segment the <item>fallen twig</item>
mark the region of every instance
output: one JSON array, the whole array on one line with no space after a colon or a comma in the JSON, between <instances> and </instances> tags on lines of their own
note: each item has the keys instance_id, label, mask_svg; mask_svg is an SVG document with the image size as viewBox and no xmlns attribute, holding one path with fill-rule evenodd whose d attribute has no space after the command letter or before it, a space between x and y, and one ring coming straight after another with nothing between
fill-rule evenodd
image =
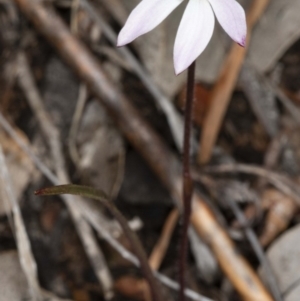
<instances>
[{"instance_id":1,"label":"fallen twig","mask_svg":"<svg viewBox=\"0 0 300 301\"><path fill-rule=\"evenodd\" d=\"M149 258L149 263L153 270L158 270L166 253L174 229L177 223L179 215L179 211L175 207L170 213L167 218L163 228L162 231L161 235L158 241L153 249L151 254Z\"/></svg>"},{"instance_id":2,"label":"fallen twig","mask_svg":"<svg viewBox=\"0 0 300 301\"><path fill-rule=\"evenodd\" d=\"M279 190L296 201L299 206L300 204L300 190L294 182L290 180L286 177L279 174L258 166L243 164L225 164L220 166L208 167L203 170L209 173L242 173L251 174L266 178L267 180ZM195 179L199 177L199 172L194 169L193 177L194 175Z\"/></svg>"},{"instance_id":3,"label":"fallen twig","mask_svg":"<svg viewBox=\"0 0 300 301\"><path fill-rule=\"evenodd\" d=\"M215 218L209 208L199 196L194 195L193 213L192 214L191 221L196 231L210 247L218 261L220 266L227 276L244 299L248 301L257 300L273 300L255 273L243 257L242 255L236 252L236 248L228 236L223 227L216 222ZM245 279L251 279L251 283L257 288L254 289L249 287L249 282Z\"/></svg>"},{"instance_id":4,"label":"fallen twig","mask_svg":"<svg viewBox=\"0 0 300 301\"><path fill-rule=\"evenodd\" d=\"M267 281L274 298L274 300L278 301L282 301L283 298L279 289L279 286L269 262L265 255L261 245L253 229L249 226L246 218L243 213L238 206L234 201L230 200L229 204L237 219L240 225L242 226L246 236L252 247L260 262L262 267L265 269Z\"/></svg>"},{"instance_id":5,"label":"fallen twig","mask_svg":"<svg viewBox=\"0 0 300 301\"><path fill-rule=\"evenodd\" d=\"M243 48L236 44L234 44L231 49L225 61L222 69L219 75L219 77L212 92L212 99L210 108L204 122L198 155L198 161L201 165L207 163L210 159L213 148L219 132L227 108L234 88L243 62L248 48ZM270 0L253 0L251 8L247 15L247 25L248 29L247 40L247 45L249 44L252 29L264 11Z\"/></svg>"}]
</instances>

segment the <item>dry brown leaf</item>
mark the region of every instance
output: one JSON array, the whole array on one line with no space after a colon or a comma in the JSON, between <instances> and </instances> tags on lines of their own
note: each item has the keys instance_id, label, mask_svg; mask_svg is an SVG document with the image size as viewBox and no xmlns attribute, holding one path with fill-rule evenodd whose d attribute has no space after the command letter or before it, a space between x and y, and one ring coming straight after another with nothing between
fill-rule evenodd
<instances>
[{"instance_id":1,"label":"dry brown leaf","mask_svg":"<svg viewBox=\"0 0 300 301\"><path fill-rule=\"evenodd\" d=\"M118 279L115 283L115 289L122 294L127 297L134 298L132 299L143 301L150 301L152 300L150 291L148 283L144 280L129 276L125 276L123 277Z\"/></svg>"},{"instance_id":2,"label":"dry brown leaf","mask_svg":"<svg viewBox=\"0 0 300 301\"><path fill-rule=\"evenodd\" d=\"M261 245L264 247L268 245L283 231L287 228L290 223L292 218L298 209L296 202L289 197L283 194L275 189L268 189L263 193L262 200L262 206L269 209L266 219L263 231L259 238Z\"/></svg>"},{"instance_id":3,"label":"dry brown leaf","mask_svg":"<svg viewBox=\"0 0 300 301\"><path fill-rule=\"evenodd\" d=\"M206 88L205 86L200 83L197 83L195 87L195 95L193 107L193 120L195 124L201 127L206 115L207 111L209 108L211 101L211 89ZM186 97L186 87L184 87L180 93L179 97L178 104L181 110L184 110Z\"/></svg>"}]
</instances>

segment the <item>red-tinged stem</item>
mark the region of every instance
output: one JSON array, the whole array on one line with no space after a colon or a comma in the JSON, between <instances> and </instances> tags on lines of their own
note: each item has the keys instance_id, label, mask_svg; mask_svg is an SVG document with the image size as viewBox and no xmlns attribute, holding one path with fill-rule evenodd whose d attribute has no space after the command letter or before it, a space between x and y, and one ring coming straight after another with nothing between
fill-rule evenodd
<instances>
[{"instance_id":1,"label":"red-tinged stem","mask_svg":"<svg viewBox=\"0 0 300 301\"><path fill-rule=\"evenodd\" d=\"M193 183L191 178L190 169L190 145L192 125L193 102L194 96L195 74L195 63L194 61L188 69L186 97L185 114L184 137L183 162L183 204L182 227L182 231L180 245L179 268L179 282L180 286L179 297L179 301L185 301L184 289L185 291L185 276L187 255L188 239L188 229L190 220L191 210L191 202L193 190Z\"/></svg>"}]
</instances>

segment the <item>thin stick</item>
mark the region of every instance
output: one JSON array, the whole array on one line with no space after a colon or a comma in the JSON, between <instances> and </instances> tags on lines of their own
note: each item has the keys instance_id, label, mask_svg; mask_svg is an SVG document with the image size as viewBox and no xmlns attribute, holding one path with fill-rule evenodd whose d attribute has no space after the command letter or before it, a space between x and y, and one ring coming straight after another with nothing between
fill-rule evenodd
<instances>
[{"instance_id":1,"label":"thin stick","mask_svg":"<svg viewBox=\"0 0 300 301\"><path fill-rule=\"evenodd\" d=\"M168 216L162 230L161 236L153 249L149 258L149 263L152 269L154 270L158 270L162 262L165 255L170 242L173 231L178 220L179 212L177 208L174 208Z\"/></svg>"},{"instance_id":2,"label":"thin stick","mask_svg":"<svg viewBox=\"0 0 300 301\"><path fill-rule=\"evenodd\" d=\"M224 164L219 166L209 167L203 169L204 172L213 173L242 173L251 174L266 178L271 184L284 194L289 196L296 201L299 206L300 204L300 190L297 185L286 177L274 172L258 166L243 164ZM198 179L200 173L193 169L193 178Z\"/></svg>"},{"instance_id":3,"label":"thin stick","mask_svg":"<svg viewBox=\"0 0 300 301\"><path fill-rule=\"evenodd\" d=\"M244 230L245 235L250 243L256 255L262 266L265 270L267 275L267 282L268 282L273 295L275 301L283 301L283 298L279 288L278 282L270 265L269 261L266 257L263 250L261 245L253 229L249 226L246 218L244 214L237 204L233 200L229 199L229 204L238 221L242 226Z\"/></svg>"},{"instance_id":4,"label":"thin stick","mask_svg":"<svg viewBox=\"0 0 300 301\"><path fill-rule=\"evenodd\" d=\"M195 63L194 61L188 69L186 102L185 113L184 136L183 168L183 215L182 234L180 244L179 267L179 282L181 288L179 294L179 300L184 301L185 299L184 291L185 285L185 278L186 262L188 242L188 229L190 221L191 211L191 202L193 190L193 184L190 172L190 144L192 125L192 117L194 94L195 70Z\"/></svg>"},{"instance_id":5,"label":"thin stick","mask_svg":"<svg viewBox=\"0 0 300 301\"><path fill-rule=\"evenodd\" d=\"M80 123L80 122L83 112L87 98L88 93L87 88L85 84L80 84L77 102L75 112L73 116L68 139L68 147L70 156L75 166L78 166L80 159L76 145L76 139Z\"/></svg>"},{"instance_id":6,"label":"thin stick","mask_svg":"<svg viewBox=\"0 0 300 301\"><path fill-rule=\"evenodd\" d=\"M213 148L220 130L222 122L228 106L232 93L248 48L242 48L238 45L234 43L224 63L212 93L212 100L210 108L204 122L201 138L201 141L198 156L198 162L205 165L210 160ZM262 15L270 0L253 0L249 12L247 12L247 25L248 29L247 38L247 45L249 45L252 30L261 15Z\"/></svg>"},{"instance_id":7,"label":"thin stick","mask_svg":"<svg viewBox=\"0 0 300 301\"><path fill-rule=\"evenodd\" d=\"M80 5L79 0L73 0L71 6L71 21L70 28L72 32L72 33L77 34L78 32L78 12Z\"/></svg>"}]
</instances>

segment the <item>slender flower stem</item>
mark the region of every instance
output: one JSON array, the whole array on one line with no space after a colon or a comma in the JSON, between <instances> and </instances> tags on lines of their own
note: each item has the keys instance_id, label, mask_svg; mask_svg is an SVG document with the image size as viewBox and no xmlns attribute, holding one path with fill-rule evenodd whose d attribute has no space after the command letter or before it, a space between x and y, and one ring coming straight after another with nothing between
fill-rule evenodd
<instances>
[{"instance_id":1,"label":"slender flower stem","mask_svg":"<svg viewBox=\"0 0 300 301\"><path fill-rule=\"evenodd\" d=\"M193 105L194 93L195 71L195 62L193 62L188 69L187 81L186 98L185 114L184 135L183 163L183 214L182 231L180 245L179 268L179 282L180 286L179 297L179 301L185 301L184 289L185 291L185 277L186 263L188 240L188 229L190 220L191 210L191 203L193 188L193 183L191 178L190 169L190 146L192 123L192 117Z\"/></svg>"}]
</instances>

